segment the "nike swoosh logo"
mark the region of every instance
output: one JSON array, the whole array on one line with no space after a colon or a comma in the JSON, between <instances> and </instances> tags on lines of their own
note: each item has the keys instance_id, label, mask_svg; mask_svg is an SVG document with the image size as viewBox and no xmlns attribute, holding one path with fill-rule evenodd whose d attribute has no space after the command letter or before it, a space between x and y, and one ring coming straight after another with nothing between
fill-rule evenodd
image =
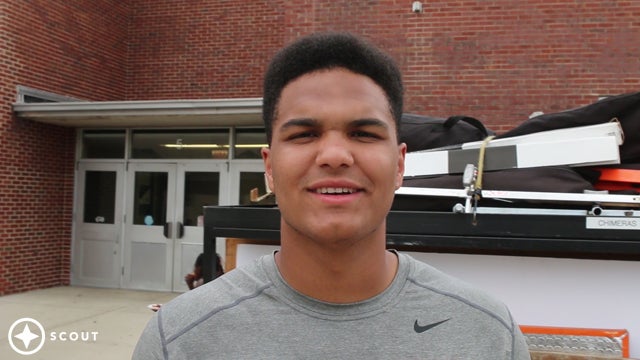
<instances>
[{"instance_id":1,"label":"nike swoosh logo","mask_svg":"<svg viewBox=\"0 0 640 360\"><path fill-rule=\"evenodd\" d=\"M418 320L415 321L414 326L414 331L417 333L422 333L435 327L445 322L450 320L450 318L441 321L423 326L421 326L418 324Z\"/></svg>"}]
</instances>

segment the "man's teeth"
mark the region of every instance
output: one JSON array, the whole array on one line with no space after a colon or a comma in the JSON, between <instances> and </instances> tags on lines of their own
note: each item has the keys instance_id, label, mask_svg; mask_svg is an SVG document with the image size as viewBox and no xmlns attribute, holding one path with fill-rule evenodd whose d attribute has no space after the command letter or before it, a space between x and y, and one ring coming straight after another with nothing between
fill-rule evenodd
<instances>
[{"instance_id":1,"label":"man's teeth","mask_svg":"<svg viewBox=\"0 0 640 360\"><path fill-rule=\"evenodd\" d=\"M328 187L326 188L318 188L315 192L322 194L350 194L355 192L357 190L350 188L342 188Z\"/></svg>"}]
</instances>

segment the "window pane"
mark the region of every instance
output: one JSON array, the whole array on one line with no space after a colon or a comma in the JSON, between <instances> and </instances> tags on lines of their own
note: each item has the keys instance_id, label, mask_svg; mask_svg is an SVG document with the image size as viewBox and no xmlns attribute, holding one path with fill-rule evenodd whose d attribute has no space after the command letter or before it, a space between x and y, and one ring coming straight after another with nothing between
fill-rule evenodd
<instances>
[{"instance_id":1,"label":"window pane","mask_svg":"<svg viewBox=\"0 0 640 360\"><path fill-rule=\"evenodd\" d=\"M115 131L84 131L82 137L82 158L100 158L123 159L125 154L125 130L117 130Z\"/></svg>"},{"instance_id":2,"label":"window pane","mask_svg":"<svg viewBox=\"0 0 640 360\"><path fill-rule=\"evenodd\" d=\"M165 172L136 172L135 177L134 212L134 218L133 223L136 225L158 225L162 226L166 223L167 193L168 174Z\"/></svg>"},{"instance_id":3,"label":"window pane","mask_svg":"<svg viewBox=\"0 0 640 360\"><path fill-rule=\"evenodd\" d=\"M97 223L114 224L115 213L116 181L116 172L110 171L85 171L84 207L83 221L86 223Z\"/></svg>"},{"instance_id":4,"label":"window pane","mask_svg":"<svg viewBox=\"0 0 640 360\"><path fill-rule=\"evenodd\" d=\"M219 201L219 173L215 172L185 172L185 179L184 206L183 222L185 226L198 226L198 216L203 215L203 206L212 205L218 205Z\"/></svg>"},{"instance_id":5,"label":"window pane","mask_svg":"<svg viewBox=\"0 0 640 360\"><path fill-rule=\"evenodd\" d=\"M164 130L146 130L134 131L132 137L132 150L131 157L141 159L227 159L229 151L229 129L220 129L218 130L194 130L186 131Z\"/></svg>"},{"instance_id":6,"label":"window pane","mask_svg":"<svg viewBox=\"0 0 640 360\"><path fill-rule=\"evenodd\" d=\"M266 188L264 176L264 172L240 172L240 193L238 201L238 205L248 205L252 204L251 200L250 195L252 189L257 188L258 190L258 195L264 195L266 192ZM260 204L275 204L275 197L271 197L260 202Z\"/></svg>"},{"instance_id":7,"label":"window pane","mask_svg":"<svg viewBox=\"0 0 640 360\"><path fill-rule=\"evenodd\" d=\"M236 132L234 154L236 159L260 159L261 157L260 149L267 146L266 134L264 128L259 129L237 129Z\"/></svg>"}]
</instances>

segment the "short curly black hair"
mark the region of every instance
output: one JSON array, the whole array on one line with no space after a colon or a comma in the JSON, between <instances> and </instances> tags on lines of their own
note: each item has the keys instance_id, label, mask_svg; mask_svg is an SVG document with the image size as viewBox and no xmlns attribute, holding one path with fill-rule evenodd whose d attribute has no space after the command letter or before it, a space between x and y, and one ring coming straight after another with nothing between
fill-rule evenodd
<instances>
[{"instance_id":1,"label":"short curly black hair","mask_svg":"<svg viewBox=\"0 0 640 360\"><path fill-rule=\"evenodd\" d=\"M343 68L368 77L381 87L385 93L390 106L390 111L396 123L396 131L398 132L403 109L403 86L401 74L394 60L387 54L363 39L349 33L341 32L321 32L302 37L279 51L272 59L265 73L263 92L263 119L266 131L268 144L272 142L272 124L277 112L277 106L283 89L288 83L305 74L324 69Z\"/></svg>"}]
</instances>

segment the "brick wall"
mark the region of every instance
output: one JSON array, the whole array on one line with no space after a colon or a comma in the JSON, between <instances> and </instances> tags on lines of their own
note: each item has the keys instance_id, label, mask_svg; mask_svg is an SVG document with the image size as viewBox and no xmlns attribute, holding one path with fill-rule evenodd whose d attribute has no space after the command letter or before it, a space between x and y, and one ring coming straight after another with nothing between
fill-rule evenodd
<instances>
[{"instance_id":1,"label":"brick wall","mask_svg":"<svg viewBox=\"0 0 640 360\"><path fill-rule=\"evenodd\" d=\"M423 1L424 13L411 13L411 1L294 1L301 6L289 5L287 32L289 38L316 30L348 30L365 35L389 51L402 67L406 88L405 111L441 117L463 114L478 118L495 131L502 132L525 120L533 111L555 112L588 104L597 100L598 96L640 91L640 1L563 0L495 1Z\"/></svg>"},{"instance_id":2,"label":"brick wall","mask_svg":"<svg viewBox=\"0 0 640 360\"><path fill-rule=\"evenodd\" d=\"M481 119L490 128L501 133L522 121L533 111L555 112L591 103L600 96L640 90L640 1L565 0L491 0L423 1L424 13L411 13L411 0L381 0L373 1L324 0L264 1L87 0L65 1L25 0L0 2L0 101L0 247L0 294L68 283L69 275L74 149L74 131L13 118L10 104L15 100L15 86L19 84L66 95L93 100L216 99L261 96L261 80L265 64L277 49L298 36L319 30L346 30L361 34L388 50L402 67L406 85L406 112L445 117L460 113Z\"/></svg>"},{"instance_id":3,"label":"brick wall","mask_svg":"<svg viewBox=\"0 0 640 360\"><path fill-rule=\"evenodd\" d=\"M74 129L46 125L15 118L10 105L16 100L16 85L22 85L73 97L97 100L123 99L124 93L128 7L120 1L26 1L3 1L0 5L0 113L0 218L0 295L69 283L75 135Z\"/></svg>"},{"instance_id":4,"label":"brick wall","mask_svg":"<svg viewBox=\"0 0 640 360\"><path fill-rule=\"evenodd\" d=\"M348 30L364 35L388 50L401 65L406 81L406 111L435 116L465 114L479 118L495 131L501 132L524 120L534 111L555 112L591 103L600 96L640 90L640 1L563 0L423 1L424 13L411 13L411 1L380 0L376 1L316 0L239 2L235 1L195 1L182 3L163 0L142 0L135 3L132 17L130 71L127 93L129 99L210 98L255 97L262 95L260 83L264 66L275 49L298 36L319 30Z\"/></svg>"},{"instance_id":5,"label":"brick wall","mask_svg":"<svg viewBox=\"0 0 640 360\"><path fill-rule=\"evenodd\" d=\"M128 79L127 98L131 100L164 99L239 98L260 96L262 74L266 63L275 50L283 44L282 21L284 11L281 1L259 0L250 2L232 1L202 1L134 0L131 22L130 39L130 75Z\"/></svg>"},{"instance_id":6,"label":"brick wall","mask_svg":"<svg viewBox=\"0 0 640 360\"><path fill-rule=\"evenodd\" d=\"M640 1L561 0L503 1L425 1L425 13L415 15L407 38L412 49L405 58L405 72L409 89L408 100L409 110L421 113L444 115L463 113L482 119L497 131L505 130L525 119L534 111L555 112L591 103L601 96L640 90Z\"/></svg>"}]
</instances>

